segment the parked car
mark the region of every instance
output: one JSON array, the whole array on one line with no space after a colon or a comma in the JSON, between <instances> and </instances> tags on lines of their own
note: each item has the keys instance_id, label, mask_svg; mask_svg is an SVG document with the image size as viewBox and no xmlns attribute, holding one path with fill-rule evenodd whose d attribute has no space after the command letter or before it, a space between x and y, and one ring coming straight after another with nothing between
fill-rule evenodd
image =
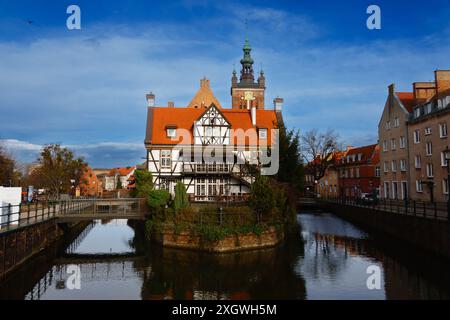
<instances>
[{"instance_id":1,"label":"parked car","mask_svg":"<svg viewBox=\"0 0 450 320\"><path fill-rule=\"evenodd\" d=\"M375 193L361 193L359 197L356 199L357 203L358 203L366 205L375 205L378 203L378 199Z\"/></svg>"}]
</instances>

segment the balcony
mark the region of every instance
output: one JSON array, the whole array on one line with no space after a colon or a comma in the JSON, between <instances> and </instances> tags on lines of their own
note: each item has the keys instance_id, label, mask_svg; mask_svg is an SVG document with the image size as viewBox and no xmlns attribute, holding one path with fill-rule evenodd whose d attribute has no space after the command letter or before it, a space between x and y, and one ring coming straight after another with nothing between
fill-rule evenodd
<instances>
[{"instance_id":1,"label":"balcony","mask_svg":"<svg viewBox=\"0 0 450 320\"><path fill-rule=\"evenodd\" d=\"M232 165L230 164L223 164L225 163L217 164L208 164L202 163L204 164L196 163L184 163L183 166L183 173L186 174L196 174L194 175L201 174L230 174L232 169Z\"/></svg>"}]
</instances>

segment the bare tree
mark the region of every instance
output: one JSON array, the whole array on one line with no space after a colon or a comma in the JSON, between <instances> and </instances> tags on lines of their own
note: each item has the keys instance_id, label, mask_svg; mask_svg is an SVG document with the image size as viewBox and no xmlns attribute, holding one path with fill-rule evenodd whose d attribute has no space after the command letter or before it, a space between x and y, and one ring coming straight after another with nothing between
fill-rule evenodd
<instances>
[{"instance_id":1,"label":"bare tree","mask_svg":"<svg viewBox=\"0 0 450 320\"><path fill-rule=\"evenodd\" d=\"M308 167L309 172L313 175L315 181L320 180L325 174L327 168L331 165L333 160L332 153L338 150L338 135L333 130L329 130L321 134L317 129L312 129L301 136L301 155Z\"/></svg>"}]
</instances>

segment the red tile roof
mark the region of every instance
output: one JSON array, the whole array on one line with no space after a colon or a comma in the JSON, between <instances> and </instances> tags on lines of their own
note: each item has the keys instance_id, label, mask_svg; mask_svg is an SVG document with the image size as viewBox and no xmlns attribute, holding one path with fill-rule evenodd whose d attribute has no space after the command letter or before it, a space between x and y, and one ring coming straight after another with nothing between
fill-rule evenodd
<instances>
[{"instance_id":1,"label":"red tile roof","mask_svg":"<svg viewBox=\"0 0 450 320\"><path fill-rule=\"evenodd\" d=\"M135 169L134 165L133 167L120 167L111 169L109 173L109 176L113 176L117 174L116 173L121 176L126 176L130 173L135 170Z\"/></svg>"},{"instance_id":2,"label":"red tile roof","mask_svg":"<svg viewBox=\"0 0 450 320\"><path fill-rule=\"evenodd\" d=\"M369 145L365 146L352 148L348 150L342 158L344 158L349 155L353 155L362 154L362 158L361 161L355 161L358 162L366 162L370 159L374 164L379 162L379 148L378 144L372 144L374 145Z\"/></svg>"},{"instance_id":3,"label":"red tile roof","mask_svg":"<svg viewBox=\"0 0 450 320\"><path fill-rule=\"evenodd\" d=\"M414 97L414 93L410 92L396 92L397 97L399 98L403 105L407 110L408 112L412 112L414 107L416 103Z\"/></svg>"},{"instance_id":4,"label":"red tile roof","mask_svg":"<svg viewBox=\"0 0 450 320\"><path fill-rule=\"evenodd\" d=\"M155 107L153 108L148 108L146 143L150 144L173 145L182 142L182 138L173 139L167 136L166 131L166 126L170 125L189 130L192 145L193 143L193 128L194 122L198 120L207 109L185 108L173 108ZM249 110L229 109L220 109L220 111L231 126L231 129L241 129L245 130L253 128L251 121L251 115ZM268 128L268 137L267 141L271 141L271 134L270 129L278 128L278 124L275 110L256 110L256 128ZM232 144L236 144L237 140L236 133L230 136Z\"/></svg>"}]
</instances>

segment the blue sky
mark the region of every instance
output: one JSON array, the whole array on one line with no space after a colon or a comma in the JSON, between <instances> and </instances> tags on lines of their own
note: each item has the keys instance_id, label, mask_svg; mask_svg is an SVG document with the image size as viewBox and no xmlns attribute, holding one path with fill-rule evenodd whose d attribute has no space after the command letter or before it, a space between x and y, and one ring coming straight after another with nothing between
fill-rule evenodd
<instances>
[{"instance_id":1,"label":"blue sky","mask_svg":"<svg viewBox=\"0 0 450 320\"><path fill-rule=\"evenodd\" d=\"M19 161L28 162L33 160L42 144L59 143L71 147L96 167L105 167L137 164L145 155L143 143L145 128L146 108L145 93L151 90L155 93L159 106L173 100L176 106L186 106L195 93L203 76L209 77L215 94L224 106L230 105L229 87L233 64L238 68L245 36L249 36L256 72L263 66L266 76L266 101L269 106L274 96L285 98L284 117L289 127L304 131L312 128L336 130L344 144L361 145L376 142L378 121L386 98L388 84L395 83L398 91L410 91L412 82L433 80L434 69L450 69L449 23L450 3L444 0L410 1L351 0L347 1L201 1L185 0L169 2L141 1L0 1L0 139ZM371 3L381 7L382 30L366 29L366 9ZM72 3L81 7L81 30L67 30L66 25L66 9ZM249 22L246 32L245 19Z\"/></svg>"}]
</instances>

